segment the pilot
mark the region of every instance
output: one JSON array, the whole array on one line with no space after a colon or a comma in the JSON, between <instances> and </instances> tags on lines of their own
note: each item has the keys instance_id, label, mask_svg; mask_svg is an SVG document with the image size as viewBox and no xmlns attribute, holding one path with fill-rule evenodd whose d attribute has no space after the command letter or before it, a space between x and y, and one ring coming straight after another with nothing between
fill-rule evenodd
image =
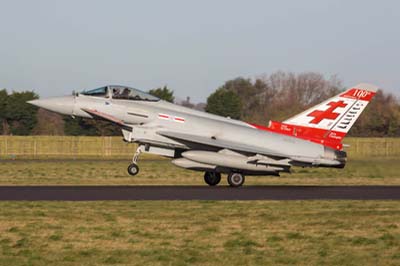
<instances>
[{"instance_id":1,"label":"pilot","mask_svg":"<svg viewBox=\"0 0 400 266\"><path fill-rule=\"evenodd\" d=\"M120 89L118 88L114 88L113 91L113 98L120 98Z\"/></svg>"},{"instance_id":2,"label":"pilot","mask_svg":"<svg viewBox=\"0 0 400 266\"><path fill-rule=\"evenodd\" d=\"M127 88L125 88L121 94L122 95L120 95L122 99L128 99L129 98L130 90Z\"/></svg>"}]
</instances>

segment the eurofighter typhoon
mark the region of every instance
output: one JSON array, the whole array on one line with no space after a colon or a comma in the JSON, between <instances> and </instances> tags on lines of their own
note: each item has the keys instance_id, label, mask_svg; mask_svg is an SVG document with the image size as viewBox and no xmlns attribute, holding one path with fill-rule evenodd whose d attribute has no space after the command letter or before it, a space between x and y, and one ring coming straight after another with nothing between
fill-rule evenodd
<instances>
[{"instance_id":1,"label":"eurofighter typhoon","mask_svg":"<svg viewBox=\"0 0 400 266\"><path fill-rule=\"evenodd\" d=\"M121 126L124 142L137 143L138 147L128 168L128 173L133 176L139 173L138 160L140 153L150 153L172 158L172 163L177 166L192 170L204 172L204 181L211 186L217 185L221 179L221 174L227 174L227 180L230 186L238 187L244 184L245 176L268 175L278 176L282 172L290 172L290 167L321 167L344 168L347 156L343 148L342 140L375 94L378 87L368 84L359 84L297 115L282 122L270 121L268 126L252 124L187 108L170 103L136 89L125 86L107 86L74 94L70 96L34 100L28 102L45 109L69 116L102 119Z\"/></svg>"}]
</instances>

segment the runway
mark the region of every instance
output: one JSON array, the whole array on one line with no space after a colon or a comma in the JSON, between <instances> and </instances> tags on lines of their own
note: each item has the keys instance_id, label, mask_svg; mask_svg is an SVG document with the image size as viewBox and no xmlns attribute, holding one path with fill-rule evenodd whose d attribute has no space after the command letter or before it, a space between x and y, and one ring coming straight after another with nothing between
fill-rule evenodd
<instances>
[{"instance_id":1,"label":"runway","mask_svg":"<svg viewBox=\"0 0 400 266\"><path fill-rule=\"evenodd\" d=\"M400 200L400 186L245 186L238 188L233 188L225 186L210 187L206 186L0 186L0 200L19 201L89 201L112 200Z\"/></svg>"}]
</instances>

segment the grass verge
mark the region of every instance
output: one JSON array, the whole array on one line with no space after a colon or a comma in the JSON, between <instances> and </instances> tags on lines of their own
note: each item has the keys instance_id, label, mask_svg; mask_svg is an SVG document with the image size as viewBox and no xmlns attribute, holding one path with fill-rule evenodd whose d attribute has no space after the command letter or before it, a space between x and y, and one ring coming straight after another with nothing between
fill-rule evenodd
<instances>
[{"instance_id":1,"label":"grass verge","mask_svg":"<svg viewBox=\"0 0 400 266\"><path fill-rule=\"evenodd\" d=\"M203 173L186 170L173 166L168 159L144 159L139 161L140 173L134 177L129 176L126 171L129 161L113 160L27 160L1 161L0 166L0 185L204 185ZM293 174L284 174L280 177L247 177L246 185L274 184L279 185L289 184L294 185L393 185L400 185L400 158L387 158L372 157L368 158L349 160L345 169L297 168L293 168ZM221 184L226 185L225 177Z\"/></svg>"},{"instance_id":2,"label":"grass verge","mask_svg":"<svg viewBox=\"0 0 400 266\"><path fill-rule=\"evenodd\" d=\"M173 202L127 201L123 202L0 202L0 265L192 265L400 265L400 203L392 201L306 201L279 202L275 201L229 202L198 201L190 202L177 201Z\"/></svg>"}]
</instances>

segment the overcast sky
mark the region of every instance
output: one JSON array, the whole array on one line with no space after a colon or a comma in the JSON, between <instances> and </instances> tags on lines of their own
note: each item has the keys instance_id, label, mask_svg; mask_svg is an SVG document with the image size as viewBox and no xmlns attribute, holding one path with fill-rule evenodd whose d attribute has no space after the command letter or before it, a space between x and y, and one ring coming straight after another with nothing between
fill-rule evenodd
<instances>
[{"instance_id":1,"label":"overcast sky","mask_svg":"<svg viewBox=\"0 0 400 266\"><path fill-rule=\"evenodd\" d=\"M122 84L146 90L167 84L180 99L189 96L196 102L205 100L208 95L227 80L240 76L251 77L280 70L297 72L314 71L320 72L328 76L336 74L348 86L363 82L373 83L400 96L400 1L328 1L318 0L286 1L183 0L109 1L92 0L0 1L0 87L17 90L34 90L43 97L69 94L73 90L89 89L108 84Z\"/></svg>"}]
</instances>

